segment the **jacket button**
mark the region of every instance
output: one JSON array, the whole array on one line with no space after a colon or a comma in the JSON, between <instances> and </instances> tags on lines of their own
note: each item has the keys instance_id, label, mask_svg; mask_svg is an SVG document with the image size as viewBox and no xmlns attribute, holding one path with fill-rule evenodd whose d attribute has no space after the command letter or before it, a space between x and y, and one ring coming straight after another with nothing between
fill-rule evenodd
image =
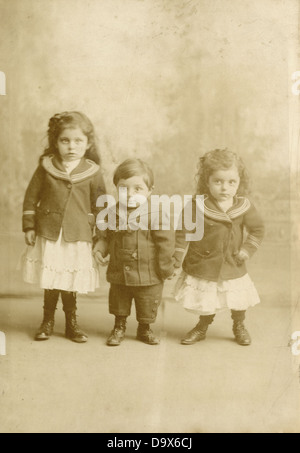
<instances>
[{"instance_id":1,"label":"jacket button","mask_svg":"<svg viewBox=\"0 0 300 453\"><path fill-rule=\"evenodd\" d=\"M130 266L125 266L125 270L128 271L131 269Z\"/></svg>"},{"instance_id":2,"label":"jacket button","mask_svg":"<svg viewBox=\"0 0 300 453\"><path fill-rule=\"evenodd\" d=\"M132 255L132 259L133 257L136 261L138 257L137 255L137 252L134 252Z\"/></svg>"},{"instance_id":3,"label":"jacket button","mask_svg":"<svg viewBox=\"0 0 300 453\"><path fill-rule=\"evenodd\" d=\"M68 184L67 187L67 188L71 189L72 188L72 184Z\"/></svg>"}]
</instances>

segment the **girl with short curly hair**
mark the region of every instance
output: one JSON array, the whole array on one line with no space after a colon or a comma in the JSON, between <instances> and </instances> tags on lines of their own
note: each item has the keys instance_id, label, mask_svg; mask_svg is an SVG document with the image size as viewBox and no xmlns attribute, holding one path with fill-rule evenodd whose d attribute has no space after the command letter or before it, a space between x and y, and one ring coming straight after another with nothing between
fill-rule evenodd
<instances>
[{"instance_id":1,"label":"girl with short curly hair","mask_svg":"<svg viewBox=\"0 0 300 453\"><path fill-rule=\"evenodd\" d=\"M233 332L238 345L249 345L251 341L250 335L244 324L246 310L260 302L259 296L254 285L247 272L245 263L259 247L264 235L264 228L262 220L253 203L245 196L249 190L249 177L242 160L237 154L227 149L215 149L207 153L199 159L197 178L197 195L203 195L203 204L198 204L196 196L192 202L192 212L201 208L201 216L197 216L203 220L204 231L202 239L191 241L182 265L183 273L176 298L181 301L185 309L200 316L199 321L195 327L185 335L181 342L185 345L191 345L205 338L208 327L212 322L217 312L230 308L233 321ZM183 254L187 245L185 238L186 230L178 229L176 236L176 249L175 256L178 267L181 263Z\"/></svg>"}]
</instances>

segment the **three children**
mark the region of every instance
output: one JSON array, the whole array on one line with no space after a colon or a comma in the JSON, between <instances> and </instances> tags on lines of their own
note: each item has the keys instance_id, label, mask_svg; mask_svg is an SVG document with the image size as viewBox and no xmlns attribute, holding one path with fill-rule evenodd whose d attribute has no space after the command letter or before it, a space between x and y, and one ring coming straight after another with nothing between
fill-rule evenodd
<instances>
[{"instance_id":1,"label":"three children","mask_svg":"<svg viewBox=\"0 0 300 453\"><path fill-rule=\"evenodd\" d=\"M264 233L263 223L256 209L247 197L248 179L246 170L240 158L229 150L213 150L200 158L197 193L204 196L203 212L204 232L202 239L186 242L186 230L181 228L174 232L170 224L169 214L160 207L154 208L150 201L154 185L153 172L144 161L134 158L125 160L114 172L113 181L119 193L118 202L109 208L108 214L114 216L115 222L97 230L97 239L92 254L92 241L95 234L95 220L100 210L96 202L99 196L105 194L105 187L99 164L93 126L88 118L80 112L64 112L53 116L49 121L48 138L49 146L45 151L26 191L23 212L23 229L28 247L23 261L24 279L32 283L39 283L44 290L44 319L34 339L47 340L53 332L55 311L60 293L66 318L66 337L77 342L87 342L87 336L78 326L76 320L76 293L92 292L98 285L98 269L95 263L104 265L108 256L107 280L110 284L109 295L109 311L115 318L114 326L107 340L107 346L118 346L124 338L127 320L134 299L138 324L137 339L149 345L158 345L160 341L149 326L155 322L162 297L164 281L173 277L182 262L183 274L182 283L176 296L185 309L200 316L199 323L180 341L186 346L205 339L207 329L217 312L226 308L231 310L234 337L239 345L250 345L251 338L243 323L247 307L259 304L259 297L244 264L258 248ZM191 209L193 213L199 208L193 198Z\"/></svg>"}]
</instances>

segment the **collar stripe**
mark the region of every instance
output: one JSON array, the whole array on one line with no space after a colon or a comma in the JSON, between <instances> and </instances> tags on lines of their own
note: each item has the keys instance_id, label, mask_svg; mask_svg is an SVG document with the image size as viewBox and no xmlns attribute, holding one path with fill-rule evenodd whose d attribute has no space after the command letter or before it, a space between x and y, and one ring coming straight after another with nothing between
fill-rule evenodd
<instances>
[{"instance_id":1,"label":"collar stripe","mask_svg":"<svg viewBox=\"0 0 300 453\"><path fill-rule=\"evenodd\" d=\"M50 174L55 177L63 180L70 181L75 183L83 180L97 173L99 166L91 160L86 159L86 163L91 167L82 172L69 175L67 173L60 170L55 167L52 161L53 156L47 156L43 159L42 164L43 168Z\"/></svg>"},{"instance_id":2,"label":"collar stripe","mask_svg":"<svg viewBox=\"0 0 300 453\"><path fill-rule=\"evenodd\" d=\"M240 197L240 202L239 200L240 205L233 209L225 213L225 212L218 211L214 209L208 208L205 203L205 202L208 198L207 197L204 201L204 212L206 216L213 219L218 220L229 222L231 222L231 220L236 218L248 211L251 205L250 201L246 198Z\"/></svg>"}]
</instances>

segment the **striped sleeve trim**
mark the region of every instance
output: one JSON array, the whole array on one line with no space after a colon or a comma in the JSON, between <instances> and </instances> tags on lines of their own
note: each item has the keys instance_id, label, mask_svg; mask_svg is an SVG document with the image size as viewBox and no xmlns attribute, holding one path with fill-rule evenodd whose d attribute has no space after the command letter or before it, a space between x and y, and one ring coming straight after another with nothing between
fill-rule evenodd
<instances>
[{"instance_id":1,"label":"striped sleeve trim","mask_svg":"<svg viewBox=\"0 0 300 453\"><path fill-rule=\"evenodd\" d=\"M252 245L257 248L260 246L261 241L258 240L257 237L256 237L252 235L248 235L246 242Z\"/></svg>"},{"instance_id":2,"label":"striped sleeve trim","mask_svg":"<svg viewBox=\"0 0 300 453\"><path fill-rule=\"evenodd\" d=\"M26 210L28 211L23 211L23 215L35 215L36 211L32 210Z\"/></svg>"}]
</instances>

